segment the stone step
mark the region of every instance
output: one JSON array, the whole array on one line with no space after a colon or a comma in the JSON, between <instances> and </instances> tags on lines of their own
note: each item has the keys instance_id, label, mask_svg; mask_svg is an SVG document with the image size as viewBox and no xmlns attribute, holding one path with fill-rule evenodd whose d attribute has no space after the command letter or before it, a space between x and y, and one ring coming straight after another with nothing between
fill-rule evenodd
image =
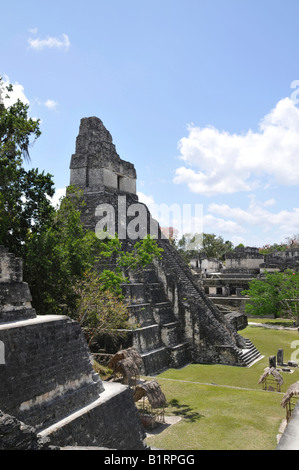
<instances>
[{"instance_id":1,"label":"stone step","mask_svg":"<svg viewBox=\"0 0 299 470\"><path fill-rule=\"evenodd\" d=\"M245 338L245 340L246 348L241 350L241 352L239 349L239 356L247 367L251 365L258 360L259 360L263 357L253 344L248 338Z\"/></svg>"},{"instance_id":2,"label":"stone step","mask_svg":"<svg viewBox=\"0 0 299 470\"><path fill-rule=\"evenodd\" d=\"M150 325L133 330L133 346L141 353L148 351L154 350L163 346L161 339L161 330L160 326L156 323Z\"/></svg>"},{"instance_id":3,"label":"stone step","mask_svg":"<svg viewBox=\"0 0 299 470\"><path fill-rule=\"evenodd\" d=\"M127 305L127 307L130 313L130 324L132 319L132 321L133 325L137 325L140 327L150 326L152 324L156 323L155 318L154 320L152 305L149 303L142 303L138 304L131 304Z\"/></svg>"},{"instance_id":4,"label":"stone step","mask_svg":"<svg viewBox=\"0 0 299 470\"><path fill-rule=\"evenodd\" d=\"M161 327L161 338L163 342L166 346L170 346L172 347L182 341L182 334L179 322L178 321L174 321L166 324L162 324Z\"/></svg>"},{"instance_id":5,"label":"stone step","mask_svg":"<svg viewBox=\"0 0 299 470\"><path fill-rule=\"evenodd\" d=\"M171 306L170 302L165 302L161 303L157 303L153 305L153 314L155 321L163 325L164 324L170 323L177 320L176 319L176 318L171 307Z\"/></svg>"},{"instance_id":6,"label":"stone step","mask_svg":"<svg viewBox=\"0 0 299 470\"><path fill-rule=\"evenodd\" d=\"M143 428L139 425L140 419L138 412L132 400L131 390L126 386L115 382L104 382L104 390L94 401L87 405L78 409L74 412L67 415L62 419L56 422L52 425L41 430L38 434L40 437L49 439L52 445L64 448L71 446L80 446L78 448L88 446L96 446L106 449L110 448L122 450L138 449L142 449L143 441ZM123 433L125 428L128 433ZM118 423L122 423L121 427ZM107 422L107 415L109 418Z\"/></svg>"},{"instance_id":7,"label":"stone step","mask_svg":"<svg viewBox=\"0 0 299 470\"><path fill-rule=\"evenodd\" d=\"M140 355L143 361L143 366L140 373L147 375L155 375L169 368L169 354L166 347L162 345L162 347L157 348L142 352Z\"/></svg>"},{"instance_id":8,"label":"stone step","mask_svg":"<svg viewBox=\"0 0 299 470\"><path fill-rule=\"evenodd\" d=\"M184 367L192 362L190 350L190 344L186 342L178 344L174 346L170 348L169 347L170 351L171 360L170 367L177 368L179 368Z\"/></svg>"}]
</instances>

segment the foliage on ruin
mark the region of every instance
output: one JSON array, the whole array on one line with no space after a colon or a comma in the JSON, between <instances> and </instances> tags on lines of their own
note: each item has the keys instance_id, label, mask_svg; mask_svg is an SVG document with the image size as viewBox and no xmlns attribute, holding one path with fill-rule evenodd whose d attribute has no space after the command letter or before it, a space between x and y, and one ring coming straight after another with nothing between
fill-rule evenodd
<instances>
[{"instance_id":1,"label":"foliage on ruin","mask_svg":"<svg viewBox=\"0 0 299 470\"><path fill-rule=\"evenodd\" d=\"M91 267L94 261L97 249L96 244L97 240L95 234L85 231L80 221L80 211L75 207L82 203L80 191L76 192L71 188L62 200L59 208L54 213L48 228L40 233L28 233L24 261L24 279L29 285L32 296L32 304L39 314L68 314L75 308L76 300L73 290L73 286L78 279L82 278L84 272Z\"/></svg>"},{"instance_id":2,"label":"foliage on ruin","mask_svg":"<svg viewBox=\"0 0 299 470\"><path fill-rule=\"evenodd\" d=\"M80 323L90 347L99 336L111 337L112 341L125 334L125 330L136 326L129 322L129 315L121 286L129 281L128 274L142 269L156 258L160 258L162 249L158 247L155 241L149 236L135 243L130 251L124 251L116 234L113 238L107 237L96 241L97 250L93 267L84 272L83 277L76 282L73 289L76 301L76 306L69 314Z\"/></svg>"},{"instance_id":3,"label":"foliage on ruin","mask_svg":"<svg viewBox=\"0 0 299 470\"><path fill-rule=\"evenodd\" d=\"M23 167L23 160L30 161L29 149L41 134L38 120L34 120L28 116L29 106L18 100L16 102L6 107L0 102L0 244L4 245L17 256L23 256L28 232L37 233L46 227L53 211L49 198L54 195L54 185L50 174L41 173L35 168L26 171ZM10 84L6 89L6 98L10 98L13 88ZM4 85L0 76L0 87Z\"/></svg>"},{"instance_id":4,"label":"foliage on ruin","mask_svg":"<svg viewBox=\"0 0 299 470\"><path fill-rule=\"evenodd\" d=\"M77 297L76 308L70 315L79 322L82 328L89 346L90 347L98 335L107 335L111 337L121 335L121 330L128 329L128 312L126 304L122 300L121 296L115 295L115 291L104 287L103 283L98 273L93 270L89 270L84 273L84 277L75 284L74 289Z\"/></svg>"},{"instance_id":5,"label":"foliage on ruin","mask_svg":"<svg viewBox=\"0 0 299 470\"><path fill-rule=\"evenodd\" d=\"M299 248L299 234L294 234L294 235L287 237L286 236L285 242L270 244L264 245L261 249L260 247L259 251L261 254L266 255L270 254L276 251L284 251L288 249L292 249Z\"/></svg>"},{"instance_id":6,"label":"foliage on ruin","mask_svg":"<svg viewBox=\"0 0 299 470\"><path fill-rule=\"evenodd\" d=\"M159 256L159 250L155 242L149 238L136 243L130 252L123 251L118 237L99 240L94 232L86 230L80 221L80 216L84 203L82 192L73 187L67 188L66 196L62 199L59 208L53 208L50 198L54 195L54 185L51 174L40 173L37 169L24 170L24 161L30 162L29 149L41 134L39 121L28 117L29 106L18 100L7 107L0 103L0 243L17 256L22 257L24 262L24 281L28 282L32 297L32 303L38 314L65 314L70 315L78 308L78 282L83 282L80 292L83 296L82 286L85 286L87 299L95 281L89 277L90 286L87 285L86 273L97 263L101 274L97 278L99 292L104 296L114 296L114 301L118 303L118 311L122 311L121 298L121 283L126 281L128 271L137 269L152 261L154 257ZM9 101L13 89L12 85L7 85L5 98ZM106 306L106 313L110 311L108 307L112 302L102 302L102 306ZM3 82L0 76L0 87L3 88Z\"/></svg>"},{"instance_id":7,"label":"foliage on ruin","mask_svg":"<svg viewBox=\"0 0 299 470\"><path fill-rule=\"evenodd\" d=\"M295 272L291 270L287 270L284 272L278 272L272 273L266 272L264 279L254 279L250 281L248 290L243 291L243 294L250 296L250 302L247 303L245 308L247 313L251 315L262 315L260 316L274 315L275 318L282 317L293 319L299 326L299 272Z\"/></svg>"},{"instance_id":8,"label":"foliage on ruin","mask_svg":"<svg viewBox=\"0 0 299 470\"><path fill-rule=\"evenodd\" d=\"M127 272L144 266L160 255L160 250L157 246L155 241L148 237L135 243L134 248L131 252L123 250L121 242L116 236L112 238L99 239L93 231L86 230L80 220L81 211L85 204L82 191L69 185L65 196L61 200L59 208L55 211L50 226L41 233L31 233L27 239L27 247L24 270L24 278L29 284L33 299L33 305L40 314L64 314L72 316L77 309L78 294L77 283L82 281L86 287L88 296L89 290L85 276L90 269L96 267L98 272L97 279L99 292L109 291L120 300L122 291L121 286L127 279Z\"/></svg>"},{"instance_id":9,"label":"foliage on ruin","mask_svg":"<svg viewBox=\"0 0 299 470\"><path fill-rule=\"evenodd\" d=\"M232 251L234 247L232 242L228 240L224 241L223 237L214 234L202 233L185 233L179 240L175 241L174 245L186 263L189 263L192 258L197 258L199 253L205 253L206 258L215 258L220 260L224 260L225 253Z\"/></svg>"}]
</instances>

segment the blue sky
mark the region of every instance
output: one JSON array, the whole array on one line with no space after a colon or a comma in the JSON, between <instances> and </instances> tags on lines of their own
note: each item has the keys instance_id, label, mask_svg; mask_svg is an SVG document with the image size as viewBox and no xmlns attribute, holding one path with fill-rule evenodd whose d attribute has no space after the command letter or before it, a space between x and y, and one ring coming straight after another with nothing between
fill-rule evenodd
<instances>
[{"instance_id":1,"label":"blue sky","mask_svg":"<svg viewBox=\"0 0 299 470\"><path fill-rule=\"evenodd\" d=\"M30 104L30 116L40 118L42 135L31 149L31 165L52 174L58 194L69 184L69 165L82 117L98 116L110 132L120 157L133 163L137 172L137 188L141 199L154 210L162 204L201 206L203 211L202 227L205 232L223 236L225 240L252 246L284 242L285 238L299 232L299 55L299 0L138 0L87 0L83 2L64 0L48 2L15 0L13 4L5 2L1 7L1 45L0 74L13 84L16 93Z\"/></svg>"}]
</instances>

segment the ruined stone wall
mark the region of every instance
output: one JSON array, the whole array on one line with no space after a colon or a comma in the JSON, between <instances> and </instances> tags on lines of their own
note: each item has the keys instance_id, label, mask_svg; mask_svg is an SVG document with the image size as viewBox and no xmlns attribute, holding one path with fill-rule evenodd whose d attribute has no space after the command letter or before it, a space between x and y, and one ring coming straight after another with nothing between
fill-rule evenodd
<instances>
[{"instance_id":1,"label":"ruined stone wall","mask_svg":"<svg viewBox=\"0 0 299 470\"><path fill-rule=\"evenodd\" d=\"M145 447L143 441L145 434L130 390L124 386L118 386L111 391L111 384L104 384L92 366L91 355L79 324L65 316L49 315L45 316L33 315L24 315L24 311L32 312L30 303L18 311L12 303L11 286L21 305L25 304L30 294L28 286L23 291L21 261L10 254L4 249L0 249L1 278L0 287L4 286L8 293L2 300L3 312L12 312L10 317L0 315L0 449L40 449L45 443L51 445L55 442L59 446L69 445L108 447L115 449L140 449Z\"/></svg>"},{"instance_id":2,"label":"ruined stone wall","mask_svg":"<svg viewBox=\"0 0 299 470\"><path fill-rule=\"evenodd\" d=\"M43 439L37 435L36 431L33 427L29 426L18 420L14 417L6 414L0 411L0 450L46 450L53 449L50 444L48 439Z\"/></svg>"},{"instance_id":3,"label":"ruined stone wall","mask_svg":"<svg viewBox=\"0 0 299 470\"><path fill-rule=\"evenodd\" d=\"M293 249L290 249L282 251L275 251L265 256L265 262L260 265L260 272L263 273L264 271L271 272L283 271L287 269L291 269L299 271L299 251L298 247Z\"/></svg>"},{"instance_id":4,"label":"ruined stone wall","mask_svg":"<svg viewBox=\"0 0 299 470\"><path fill-rule=\"evenodd\" d=\"M259 269L260 265L264 260L264 256L259 253L259 249L254 247L244 247L240 248L236 248L233 252L229 252L225 254L225 266L223 272L235 270L250 270Z\"/></svg>"},{"instance_id":5,"label":"ruined stone wall","mask_svg":"<svg viewBox=\"0 0 299 470\"><path fill-rule=\"evenodd\" d=\"M167 295L172 303L174 311L182 327L185 340L190 342L192 353L192 358L194 362L205 363L216 363L242 365L242 361L238 354L238 349L245 347L244 340L230 324L225 319L223 315L204 293L196 284L192 277L187 265L185 265L173 247L165 241L159 243L165 250L161 261L157 262L159 276L163 281Z\"/></svg>"},{"instance_id":6,"label":"ruined stone wall","mask_svg":"<svg viewBox=\"0 0 299 470\"><path fill-rule=\"evenodd\" d=\"M145 432L141 424L139 414L134 404L132 396L132 391L126 386L116 383L106 383L105 390L97 400L71 416L64 419L61 426L53 426L39 433L40 438L49 440L52 445L64 447L69 446L90 446L121 450L144 450L146 447L143 441L146 436Z\"/></svg>"},{"instance_id":7,"label":"ruined stone wall","mask_svg":"<svg viewBox=\"0 0 299 470\"><path fill-rule=\"evenodd\" d=\"M186 354L186 346L182 346L174 360L172 356L175 352L171 338L170 329L165 328L166 323L160 308L151 325L133 330L126 343L126 347L134 345L142 355L145 365L144 372L150 374L156 373L168 367L181 366L185 363L178 358L180 354L188 361L221 363L240 364L240 360L234 348L242 347L242 340L226 322L223 316L192 280L192 276L188 267L184 267L189 273L190 277L180 278L185 276L178 253L171 249L169 241L161 238L160 231L158 242L163 249L162 260L159 264L154 263L158 280L163 285L165 300L171 301L172 317L171 322L178 321L178 327L181 331L181 341L177 341L177 345L189 344L188 354ZM100 206L113 206L114 210L115 231L120 234L119 218L119 192L106 190L93 194L86 193L84 198L86 205L81 214L81 219L86 227L95 231L102 214L96 209ZM125 287L126 299L129 295L129 289L133 290L134 302L150 302L155 310L155 304L161 302L161 298L155 298L153 289L150 295L146 295L144 290L153 280L148 279L139 284L134 283ZM126 216L122 223L125 230L134 221L135 215L128 216L128 208L138 202L136 195L126 195L124 205ZM150 233L151 223L151 214L144 204L147 214L145 232ZM124 249L128 249L134 245L134 241L123 238ZM219 349L218 345L227 345L228 349L225 353L225 347ZM148 354L152 350L156 351L155 356Z\"/></svg>"},{"instance_id":8,"label":"ruined stone wall","mask_svg":"<svg viewBox=\"0 0 299 470\"><path fill-rule=\"evenodd\" d=\"M207 258L201 257L197 259L192 259L190 262L190 266L195 269L204 274L207 273L212 273L219 272L222 267L222 263L218 260L213 258Z\"/></svg>"},{"instance_id":9,"label":"ruined stone wall","mask_svg":"<svg viewBox=\"0 0 299 470\"><path fill-rule=\"evenodd\" d=\"M39 317L34 321L11 324L0 324L0 339L5 346L5 363L0 366L0 409L39 429L47 426L60 419L67 414L95 400L103 389L102 383L97 381L92 368L88 349L82 334L79 324L66 317L52 316Z\"/></svg>"},{"instance_id":10,"label":"ruined stone wall","mask_svg":"<svg viewBox=\"0 0 299 470\"><path fill-rule=\"evenodd\" d=\"M8 322L16 320L32 318L36 316L35 310L32 308L31 303L32 298L29 289L28 284L23 282L22 260L9 253L5 247L0 246L0 322Z\"/></svg>"},{"instance_id":11,"label":"ruined stone wall","mask_svg":"<svg viewBox=\"0 0 299 470\"><path fill-rule=\"evenodd\" d=\"M130 193L136 193L136 173L134 165L121 159L117 153L110 134L104 126L101 120L95 117L82 119L80 125L79 133L76 140L76 153L72 155L70 167L71 173L70 184L75 185L83 189L87 192L102 191L106 188L115 189Z\"/></svg>"}]
</instances>

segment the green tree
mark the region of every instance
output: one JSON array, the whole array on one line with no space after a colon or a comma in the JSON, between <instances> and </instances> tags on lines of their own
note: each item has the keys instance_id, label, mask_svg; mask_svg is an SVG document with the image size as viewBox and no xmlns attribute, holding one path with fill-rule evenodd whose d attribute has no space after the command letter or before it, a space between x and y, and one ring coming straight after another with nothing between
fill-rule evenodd
<instances>
[{"instance_id":1,"label":"green tree","mask_svg":"<svg viewBox=\"0 0 299 470\"><path fill-rule=\"evenodd\" d=\"M85 204L82 191L70 185L67 189L66 195L61 201L60 206L53 215L52 222L45 230L39 233L30 233L27 239L26 257L24 261L24 278L30 287L33 300L33 305L40 314L64 314L72 316L72 312L77 309L78 293L74 287L78 282L83 280L86 272L93 268L97 270L98 287L100 291L108 290L113 293L119 298L122 292L122 284L126 282L129 271L135 271L147 265L155 258L160 256L161 250L157 245L155 241L148 237L135 243L131 251L124 251L121 242L117 237L101 239L92 231L86 230L80 220L81 210Z\"/></svg>"},{"instance_id":2,"label":"green tree","mask_svg":"<svg viewBox=\"0 0 299 470\"><path fill-rule=\"evenodd\" d=\"M282 251L286 250L288 246L287 245L282 243L280 244L274 243L273 245L267 244L269 245L264 245L263 247L259 249L259 252L264 255L267 255L275 251Z\"/></svg>"},{"instance_id":3,"label":"green tree","mask_svg":"<svg viewBox=\"0 0 299 470\"><path fill-rule=\"evenodd\" d=\"M156 258L160 258L162 250L157 245L155 241L149 236L135 243L131 251L124 251L117 236L111 238L107 237L104 241L97 241L99 252L95 259L97 269L88 269L76 283L73 290L76 301L76 306L69 315L80 323L90 347L94 346L100 337L105 345L108 337L109 343L116 344L117 339L125 337L125 330L136 326L130 320L127 306L123 294L122 285L129 281L128 274L142 269ZM111 261L114 266L111 270Z\"/></svg>"},{"instance_id":4,"label":"green tree","mask_svg":"<svg viewBox=\"0 0 299 470\"><path fill-rule=\"evenodd\" d=\"M129 315L127 306L122 300L120 296L115 295L115 292L109 288L102 289L103 285L99 275L93 269L85 272L83 278L77 281L74 287L74 291L77 298L76 307L71 313L71 317L79 322L85 335L89 347L92 347L94 342L98 336L110 337L112 341L122 335L124 330L128 329L129 325Z\"/></svg>"},{"instance_id":5,"label":"green tree","mask_svg":"<svg viewBox=\"0 0 299 470\"><path fill-rule=\"evenodd\" d=\"M39 120L34 120L28 116L28 106L19 100L6 108L2 102L0 106L0 243L19 256L24 256L26 239L29 232L39 233L48 223L54 210L49 199L54 193L54 185L50 174L39 173L37 169L25 170L22 165L24 160L30 161L29 148L40 135ZM10 85L6 87L7 99L14 88ZM4 85L0 77L0 86Z\"/></svg>"},{"instance_id":6,"label":"green tree","mask_svg":"<svg viewBox=\"0 0 299 470\"><path fill-rule=\"evenodd\" d=\"M85 271L93 266L100 246L99 240L93 232L85 230L80 220L80 209L84 204L82 197L82 192L72 187L68 187L65 197L61 201L60 206L52 215L51 221L45 230L38 232L30 232L27 237L24 259L24 280L29 284L32 296L32 304L39 314L64 314L69 315L76 306L76 297L73 288L77 280L82 278Z\"/></svg>"},{"instance_id":7,"label":"green tree","mask_svg":"<svg viewBox=\"0 0 299 470\"><path fill-rule=\"evenodd\" d=\"M249 284L249 289L244 291L243 294L250 296L250 302L247 303L245 308L247 313L254 315L267 316L272 314L275 318L280 317L290 318L295 321L299 326L299 272L294 272L291 270L286 270L285 272L265 273L265 279L253 279Z\"/></svg>"},{"instance_id":8,"label":"green tree","mask_svg":"<svg viewBox=\"0 0 299 470\"><path fill-rule=\"evenodd\" d=\"M221 236L217 236L214 234L210 234L204 233L200 234L196 233L195 234L185 233L176 243L176 247L182 257L187 264L192 258L196 258L200 252L204 252L208 258L216 258L222 260L224 260L225 253L233 250L233 244L229 241L225 241Z\"/></svg>"},{"instance_id":9,"label":"green tree","mask_svg":"<svg viewBox=\"0 0 299 470\"><path fill-rule=\"evenodd\" d=\"M233 250L233 244L230 240L224 241L222 236L216 236L215 234L211 234L203 233L203 250L206 254L208 258L216 258L220 260L225 260L225 253L229 252Z\"/></svg>"},{"instance_id":10,"label":"green tree","mask_svg":"<svg viewBox=\"0 0 299 470\"><path fill-rule=\"evenodd\" d=\"M114 314L119 311L118 324L123 325L124 320L121 301L121 284L127 281L128 272L142 268L162 253L155 241L148 237L135 243L131 251L124 251L118 237L100 240L94 232L86 230L80 220L81 209L84 204L82 192L73 187L67 188L67 193L56 211L52 206L49 199L55 194L51 175L39 173L37 169L25 170L22 165L24 160L30 161L29 146L40 136L39 121L28 118L28 107L19 100L7 108L0 102L0 242L16 255L24 259L24 279L30 286L33 306L39 314L57 314L76 315L87 329L86 319L94 329L94 318L98 317L97 329L102 327L104 317L107 324L109 316L110 326L114 323ZM88 302L88 315L82 315L77 303ZM86 273L90 273L93 268L99 269L96 276L86 278ZM90 304L91 292L95 293L95 285L98 294ZM8 99L13 89L10 84L6 89ZM104 311L99 315L99 304ZM4 85L0 77L0 86ZM97 310L91 308L97 304ZM111 297L114 296L114 305Z\"/></svg>"}]
</instances>

